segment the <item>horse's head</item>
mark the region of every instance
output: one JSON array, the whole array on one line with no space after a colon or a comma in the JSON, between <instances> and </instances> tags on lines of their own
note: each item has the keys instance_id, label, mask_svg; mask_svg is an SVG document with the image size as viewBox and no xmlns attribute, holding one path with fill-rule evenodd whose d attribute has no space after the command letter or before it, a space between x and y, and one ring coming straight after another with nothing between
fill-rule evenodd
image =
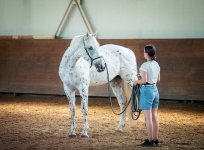
<instances>
[{"instance_id":1,"label":"horse's head","mask_svg":"<svg viewBox=\"0 0 204 150\"><path fill-rule=\"evenodd\" d=\"M100 54L99 49L99 44L96 39L95 36L87 33L87 34L83 36L83 44L86 54L86 58L91 61L91 67L93 64L96 68L98 72L101 72L105 70L105 63L103 58Z\"/></svg>"}]
</instances>

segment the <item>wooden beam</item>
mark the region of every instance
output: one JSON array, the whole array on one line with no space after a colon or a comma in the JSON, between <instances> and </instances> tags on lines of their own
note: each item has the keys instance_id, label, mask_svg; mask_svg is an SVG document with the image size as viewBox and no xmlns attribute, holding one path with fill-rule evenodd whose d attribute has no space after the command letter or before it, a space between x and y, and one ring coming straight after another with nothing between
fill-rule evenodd
<instances>
[{"instance_id":1,"label":"wooden beam","mask_svg":"<svg viewBox=\"0 0 204 150\"><path fill-rule=\"evenodd\" d=\"M76 5L77 7L83 20L83 22L84 22L87 29L89 33L93 34L93 31L87 18L81 6L81 1L79 0L70 0L70 2L66 10L64 16L63 14L62 20L61 20L59 25L55 34L55 37L58 38L62 31L65 23L68 17L68 16L70 13L73 7L73 5L77 4Z\"/></svg>"}]
</instances>

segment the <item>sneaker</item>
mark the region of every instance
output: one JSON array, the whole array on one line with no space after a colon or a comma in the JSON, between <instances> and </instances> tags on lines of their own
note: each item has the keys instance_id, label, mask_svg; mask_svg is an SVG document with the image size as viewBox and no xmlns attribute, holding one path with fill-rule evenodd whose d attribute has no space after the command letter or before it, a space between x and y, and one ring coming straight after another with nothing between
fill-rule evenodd
<instances>
[{"instance_id":1,"label":"sneaker","mask_svg":"<svg viewBox=\"0 0 204 150\"><path fill-rule=\"evenodd\" d=\"M153 147L154 145L154 141L151 141L151 142L147 139L144 141L145 142L140 145L143 147Z\"/></svg>"},{"instance_id":2,"label":"sneaker","mask_svg":"<svg viewBox=\"0 0 204 150\"><path fill-rule=\"evenodd\" d=\"M154 142L155 146L160 146L160 144L159 140L155 140Z\"/></svg>"}]
</instances>

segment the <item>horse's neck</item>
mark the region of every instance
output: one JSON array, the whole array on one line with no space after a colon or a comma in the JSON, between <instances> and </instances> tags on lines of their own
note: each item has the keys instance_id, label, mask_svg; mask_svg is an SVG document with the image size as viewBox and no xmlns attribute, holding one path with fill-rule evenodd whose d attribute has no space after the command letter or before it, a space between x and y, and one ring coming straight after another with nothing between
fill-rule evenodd
<instances>
[{"instance_id":1,"label":"horse's neck","mask_svg":"<svg viewBox=\"0 0 204 150\"><path fill-rule=\"evenodd\" d=\"M68 61L68 66L70 69L74 69L73 68L76 64L76 63L80 57L82 57L79 49L78 51L77 51L72 55L71 55L69 60Z\"/></svg>"},{"instance_id":2,"label":"horse's neck","mask_svg":"<svg viewBox=\"0 0 204 150\"><path fill-rule=\"evenodd\" d=\"M62 60L60 64L60 67L66 69L73 69L73 68L80 57L81 57L80 52L80 48L76 49L74 49L71 47L69 47L64 54Z\"/></svg>"}]
</instances>

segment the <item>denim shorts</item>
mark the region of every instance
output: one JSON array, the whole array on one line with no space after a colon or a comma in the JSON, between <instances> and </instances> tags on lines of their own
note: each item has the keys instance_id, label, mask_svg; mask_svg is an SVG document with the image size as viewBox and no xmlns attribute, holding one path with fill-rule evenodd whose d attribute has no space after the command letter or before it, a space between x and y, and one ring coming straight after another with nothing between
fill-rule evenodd
<instances>
[{"instance_id":1,"label":"denim shorts","mask_svg":"<svg viewBox=\"0 0 204 150\"><path fill-rule=\"evenodd\" d=\"M156 85L142 85L140 89L140 105L139 105L141 110L149 110L153 108L158 108L159 104L159 95L158 90Z\"/></svg>"}]
</instances>

